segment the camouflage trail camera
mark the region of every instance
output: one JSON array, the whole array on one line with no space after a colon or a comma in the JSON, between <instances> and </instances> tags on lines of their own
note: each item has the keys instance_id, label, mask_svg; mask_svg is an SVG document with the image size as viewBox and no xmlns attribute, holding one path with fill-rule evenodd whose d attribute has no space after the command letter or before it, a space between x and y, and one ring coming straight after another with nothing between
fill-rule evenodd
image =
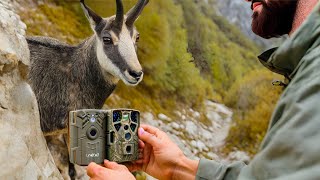
<instances>
[{"instance_id":1,"label":"camouflage trail camera","mask_svg":"<svg viewBox=\"0 0 320 180\"><path fill-rule=\"evenodd\" d=\"M99 164L103 164L104 159L120 163L137 160L139 156L138 147L138 130L140 123L140 115L139 111L127 109L116 109L112 110L83 110L71 111L69 114L69 142L70 146L69 148L70 162L80 165L87 165L91 162L95 162Z\"/></svg>"}]
</instances>

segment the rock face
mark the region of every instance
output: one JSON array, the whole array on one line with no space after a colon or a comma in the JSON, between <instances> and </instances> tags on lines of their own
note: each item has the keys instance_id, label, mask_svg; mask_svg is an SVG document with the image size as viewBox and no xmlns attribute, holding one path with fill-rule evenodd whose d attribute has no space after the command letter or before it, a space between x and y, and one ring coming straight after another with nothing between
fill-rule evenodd
<instances>
[{"instance_id":1,"label":"rock face","mask_svg":"<svg viewBox=\"0 0 320 180\"><path fill-rule=\"evenodd\" d=\"M14 12L9 0L1 0L0 3L0 138L0 179L62 179L60 174L55 165L46 145L46 143L40 128L39 114L36 99L30 87L26 81L28 71L29 59L29 52L26 40L24 38L26 26L20 21L19 17Z\"/></svg>"}]
</instances>

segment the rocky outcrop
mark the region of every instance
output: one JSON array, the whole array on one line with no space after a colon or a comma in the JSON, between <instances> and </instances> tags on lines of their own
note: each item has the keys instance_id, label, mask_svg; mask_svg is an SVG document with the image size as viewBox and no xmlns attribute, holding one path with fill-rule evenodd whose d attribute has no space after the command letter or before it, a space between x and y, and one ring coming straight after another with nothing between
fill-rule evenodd
<instances>
[{"instance_id":1,"label":"rocky outcrop","mask_svg":"<svg viewBox=\"0 0 320 180\"><path fill-rule=\"evenodd\" d=\"M47 148L45 140L41 131L37 104L33 93L26 81L28 71L29 59L29 50L24 36L26 26L20 21L19 17L14 12L9 0L1 0L0 3L0 148L0 179L62 179L59 172L55 166L52 158Z\"/></svg>"}]
</instances>

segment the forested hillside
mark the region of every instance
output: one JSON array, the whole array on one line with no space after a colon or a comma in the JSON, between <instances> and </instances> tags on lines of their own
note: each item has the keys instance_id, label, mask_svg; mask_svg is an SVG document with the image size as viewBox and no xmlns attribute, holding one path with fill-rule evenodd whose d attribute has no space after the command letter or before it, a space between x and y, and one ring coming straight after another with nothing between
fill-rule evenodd
<instances>
[{"instance_id":1,"label":"forested hillside","mask_svg":"<svg viewBox=\"0 0 320 180\"><path fill-rule=\"evenodd\" d=\"M260 51L260 47L245 37L236 27L231 25L222 17L217 15L213 9L207 3L211 2L188 0L151 0L136 24L141 35L138 47L138 54L145 73L143 82L136 87L128 87L121 82L112 96L107 100L106 105L113 108L120 107L134 108L155 114L163 113L175 119L176 115L174 111L184 108L193 108L200 112L202 121L206 126L211 126L204 115L204 103L206 99L226 104L235 110L234 121L235 125L229 136L226 151L231 151L234 147L254 154L265 132L269 117L280 90L271 86L271 81L278 77L271 73L261 70L262 66L258 64L256 57ZM19 0L19 14L28 27L27 34L51 36L71 44L76 44L92 34L90 27L77 1L49 0L45 1ZM99 14L105 17L115 14L115 0L87 0L87 4ZM129 0L122 0L127 10L134 5L137 1Z\"/></svg>"}]
</instances>

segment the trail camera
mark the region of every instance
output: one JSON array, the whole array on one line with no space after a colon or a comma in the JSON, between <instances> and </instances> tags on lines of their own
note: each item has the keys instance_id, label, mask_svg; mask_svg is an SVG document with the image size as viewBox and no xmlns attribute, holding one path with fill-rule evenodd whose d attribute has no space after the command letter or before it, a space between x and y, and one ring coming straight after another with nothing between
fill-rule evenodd
<instances>
[{"instance_id":1,"label":"trail camera","mask_svg":"<svg viewBox=\"0 0 320 180\"><path fill-rule=\"evenodd\" d=\"M138 130L140 123L140 115L139 111L126 109L116 109L112 110L83 110L71 111L69 114L69 140L70 146L69 148L70 162L80 165L87 165L91 162L95 162L99 164L103 164L104 159L120 163L137 160L139 156L138 149Z\"/></svg>"}]
</instances>

